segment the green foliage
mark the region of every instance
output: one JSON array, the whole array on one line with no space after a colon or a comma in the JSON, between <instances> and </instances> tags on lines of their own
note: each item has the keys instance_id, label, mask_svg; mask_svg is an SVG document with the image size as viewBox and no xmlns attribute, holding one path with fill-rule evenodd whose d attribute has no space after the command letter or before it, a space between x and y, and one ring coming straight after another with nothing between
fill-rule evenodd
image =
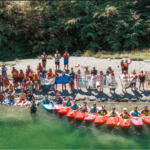
<instances>
[{"instance_id":1,"label":"green foliage","mask_svg":"<svg viewBox=\"0 0 150 150\"><path fill-rule=\"evenodd\" d=\"M80 56L86 49L90 50L94 52L94 55L98 51L104 50L112 52L121 52L124 50L129 52L132 50L138 49L149 48L150 46L149 42L150 38L150 10L149 12L150 5L150 1L116 1L118 0L111 1L107 0L107 1L102 0L100 1L92 0L94 1L54 1L48 2L42 1L4 1L0 3L0 15L1 19L0 24L0 60L4 61L9 60L13 60L17 58L29 58L36 57L44 51L48 54L53 55L57 49L62 55L66 49L66 47L69 53L75 53L76 56ZM101 56L97 55L94 57L98 58ZM81 52L76 52L79 48Z\"/></svg>"}]
</instances>

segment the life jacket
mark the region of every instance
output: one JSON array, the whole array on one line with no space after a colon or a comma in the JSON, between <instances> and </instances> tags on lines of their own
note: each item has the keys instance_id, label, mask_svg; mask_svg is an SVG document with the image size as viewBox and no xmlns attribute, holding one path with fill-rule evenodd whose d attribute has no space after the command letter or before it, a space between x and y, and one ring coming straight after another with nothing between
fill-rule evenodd
<instances>
[{"instance_id":1,"label":"life jacket","mask_svg":"<svg viewBox=\"0 0 150 150\"><path fill-rule=\"evenodd\" d=\"M45 61L47 60L47 57L44 55L43 54L42 60Z\"/></svg>"},{"instance_id":2,"label":"life jacket","mask_svg":"<svg viewBox=\"0 0 150 150\"><path fill-rule=\"evenodd\" d=\"M68 54L64 54L64 56L63 57L67 59L69 58Z\"/></svg>"},{"instance_id":3,"label":"life jacket","mask_svg":"<svg viewBox=\"0 0 150 150\"><path fill-rule=\"evenodd\" d=\"M78 105L76 104L74 105L72 105L72 109L74 110L78 109Z\"/></svg>"},{"instance_id":4,"label":"life jacket","mask_svg":"<svg viewBox=\"0 0 150 150\"><path fill-rule=\"evenodd\" d=\"M2 99L3 101L4 97L1 93L0 98L1 101Z\"/></svg>"},{"instance_id":5,"label":"life jacket","mask_svg":"<svg viewBox=\"0 0 150 150\"><path fill-rule=\"evenodd\" d=\"M105 116L107 113L107 111L105 110L100 110L99 114L102 116Z\"/></svg>"},{"instance_id":6,"label":"life jacket","mask_svg":"<svg viewBox=\"0 0 150 150\"><path fill-rule=\"evenodd\" d=\"M38 66L37 69L38 71L42 71L43 69L43 67L42 66Z\"/></svg>"},{"instance_id":7,"label":"life jacket","mask_svg":"<svg viewBox=\"0 0 150 150\"><path fill-rule=\"evenodd\" d=\"M125 118L129 118L129 117L128 113L123 113L122 117Z\"/></svg>"},{"instance_id":8,"label":"life jacket","mask_svg":"<svg viewBox=\"0 0 150 150\"><path fill-rule=\"evenodd\" d=\"M34 77L33 79L34 81L38 81L38 77Z\"/></svg>"},{"instance_id":9,"label":"life jacket","mask_svg":"<svg viewBox=\"0 0 150 150\"><path fill-rule=\"evenodd\" d=\"M128 63L124 63L124 65L123 63L124 67L128 68Z\"/></svg>"},{"instance_id":10,"label":"life jacket","mask_svg":"<svg viewBox=\"0 0 150 150\"><path fill-rule=\"evenodd\" d=\"M115 112L111 112L110 115L112 117L116 117L116 113Z\"/></svg>"},{"instance_id":11,"label":"life jacket","mask_svg":"<svg viewBox=\"0 0 150 150\"><path fill-rule=\"evenodd\" d=\"M132 116L138 116L138 111L133 111L132 114Z\"/></svg>"},{"instance_id":12,"label":"life jacket","mask_svg":"<svg viewBox=\"0 0 150 150\"><path fill-rule=\"evenodd\" d=\"M29 78L27 77L25 77L25 78L27 82Z\"/></svg>"},{"instance_id":13,"label":"life jacket","mask_svg":"<svg viewBox=\"0 0 150 150\"><path fill-rule=\"evenodd\" d=\"M39 78L39 74L37 74L38 79Z\"/></svg>"},{"instance_id":14,"label":"life jacket","mask_svg":"<svg viewBox=\"0 0 150 150\"><path fill-rule=\"evenodd\" d=\"M9 83L9 80L6 78L4 78L4 83Z\"/></svg>"},{"instance_id":15,"label":"life jacket","mask_svg":"<svg viewBox=\"0 0 150 150\"><path fill-rule=\"evenodd\" d=\"M143 114L146 116L149 116L149 110L143 110Z\"/></svg>"},{"instance_id":16,"label":"life jacket","mask_svg":"<svg viewBox=\"0 0 150 150\"><path fill-rule=\"evenodd\" d=\"M93 113L97 113L97 108L92 107L91 112Z\"/></svg>"},{"instance_id":17,"label":"life jacket","mask_svg":"<svg viewBox=\"0 0 150 150\"><path fill-rule=\"evenodd\" d=\"M12 70L11 74L12 72L13 76L16 72L16 70Z\"/></svg>"},{"instance_id":18,"label":"life jacket","mask_svg":"<svg viewBox=\"0 0 150 150\"><path fill-rule=\"evenodd\" d=\"M30 73L29 76L31 78L33 78L34 74Z\"/></svg>"},{"instance_id":19,"label":"life jacket","mask_svg":"<svg viewBox=\"0 0 150 150\"><path fill-rule=\"evenodd\" d=\"M49 72L47 73L48 77L51 77L55 75L51 72Z\"/></svg>"},{"instance_id":20,"label":"life jacket","mask_svg":"<svg viewBox=\"0 0 150 150\"><path fill-rule=\"evenodd\" d=\"M57 98L57 102L55 103L59 104L62 104L63 101L62 98Z\"/></svg>"},{"instance_id":21,"label":"life jacket","mask_svg":"<svg viewBox=\"0 0 150 150\"><path fill-rule=\"evenodd\" d=\"M65 104L67 105L65 106L71 106L70 100L68 103L68 100Z\"/></svg>"},{"instance_id":22,"label":"life jacket","mask_svg":"<svg viewBox=\"0 0 150 150\"><path fill-rule=\"evenodd\" d=\"M48 99L46 101L45 99L43 103L45 104L49 104L50 103Z\"/></svg>"},{"instance_id":23,"label":"life jacket","mask_svg":"<svg viewBox=\"0 0 150 150\"><path fill-rule=\"evenodd\" d=\"M5 66L2 66L2 72L6 72Z\"/></svg>"},{"instance_id":24,"label":"life jacket","mask_svg":"<svg viewBox=\"0 0 150 150\"><path fill-rule=\"evenodd\" d=\"M81 108L82 112L87 112L87 106L83 105Z\"/></svg>"},{"instance_id":25,"label":"life jacket","mask_svg":"<svg viewBox=\"0 0 150 150\"><path fill-rule=\"evenodd\" d=\"M27 85L30 86L31 84L31 82L28 82Z\"/></svg>"},{"instance_id":26,"label":"life jacket","mask_svg":"<svg viewBox=\"0 0 150 150\"><path fill-rule=\"evenodd\" d=\"M30 73L31 71L31 69L26 69L26 73Z\"/></svg>"},{"instance_id":27,"label":"life jacket","mask_svg":"<svg viewBox=\"0 0 150 150\"><path fill-rule=\"evenodd\" d=\"M18 78L19 76L17 72L15 75L14 73L14 78Z\"/></svg>"},{"instance_id":28,"label":"life jacket","mask_svg":"<svg viewBox=\"0 0 150 150\"><path fill-rule=\"evenodd\" d=\"M13 88L13 86L9 86L9 90L12 90Z\"/></svg>"},{"instance_id":29,"label":"life jacket","mask_svg":"<svg viewBox=\"0 0 150 150\"><path fill-rule=\"evenodd\" d=\"M19 76L21 78L25 77L24 76L24 73L20 73Z\"/></svg>"},{"instance_id":30,"label":"life jacket","mask_svg":"<svg viewBox=\"0 0 150 150\"><path fill-rule=\"evenodd\" d=\"M145 77L145 75L146 74L142 73L138 76L141 78Z\"/></svg>"}]
</instances>

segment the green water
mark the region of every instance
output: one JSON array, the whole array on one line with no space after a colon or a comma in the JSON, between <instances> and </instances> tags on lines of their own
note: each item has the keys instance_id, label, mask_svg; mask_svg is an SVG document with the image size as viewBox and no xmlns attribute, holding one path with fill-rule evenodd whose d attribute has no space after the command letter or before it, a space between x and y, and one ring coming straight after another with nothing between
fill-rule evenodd
<instances>
[{"instance_id":1,"label":"green water","mask_svg":"<svg viewBox=\"0 0 150 150\"><path fill-rule=\"evenodd\" d=\"M105 125L97 126L93 123L89 124L85 124L85 122L77 122L73 120L69 120L64 116L59 116L58 114L45 111L41 106L39 106L37 114L30 116L28 109L24 110L23 108L6 106L0 106L0 115L1 113L0 122L0 149L149 149L150 145L150 126L144 124L143 128L136 128L132 125L128 130L122 129L118 126L114 127L115 128L110 128ZM114 105L120 113L123 107L127 107L129 111L132 109L135 104L129 103L114 103L110 104L105 104L106 108L110 110ZM141 109L143 108L144 104L140 103L142 104L138 104L138 108ZM91 103L87 105L93 105ZM98 104L101 105L101 103Z\"/></svg>"}]
</instances>

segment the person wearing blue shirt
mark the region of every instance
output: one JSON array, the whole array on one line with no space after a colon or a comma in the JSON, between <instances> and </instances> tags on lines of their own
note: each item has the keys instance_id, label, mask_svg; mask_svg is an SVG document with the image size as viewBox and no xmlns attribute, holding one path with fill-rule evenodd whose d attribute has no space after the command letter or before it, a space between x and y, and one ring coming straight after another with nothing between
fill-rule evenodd
<instances>
[{"instance_id":1,"label":"person wearing blue shirt","mask_svg":"<svg viewBox=\"0 0 150 150\"><path fill-rule=\"evenodd\" d=\"M141 113L137 110L137 106L134 106L134 111L133 109L130 113L130 115L134 117L138 117Z\"/></svg>"},{"instance_id":2,"label":"person wearing blue shirt","mask_svg":"<svg viewBox=\"0 0 150 150\"><path fill-rule=\"evenodd\" d=\"M75 99L72 106L71 105L72 110L77 110L79 107L76 103Z\"/></svg>"},{"instance_id":3,"label":"person wearing blue shirt","mask_svg":"<svg viewBox=\"0 0 150 150\"><path fill-rule=\"evenodd\" d=\"M45 98L42 102L44 104L48 104L52 103L53 104L48 98L46 95Z\"/></svg>"},{"instance_id":4,"label":"person wearing blue shirt","mask_svg":"<svg viewBox=\"0 0 150 150\"><path fill-rule=\"evenodd\" d=\"M69 57L69 55L67 51L66 50L63 56L64 60L64 71L66 68L67 65L67 71L68 69Z\"/></svg>"},{"instance_id":5,"label":"person wearing blue shirt","mask_svg":"<svg viewBox=\"0 0 150 150\"><path fill-rule=\"evenodd\" d=\"M98 109L96 106L96 103L94 103L92 109L91 107L90 113L98 113L99 110Z\"/></svg>"},{"instance_id":6,"label":"person wearing blue shirt","mask_svg":"<svg viewBox=\"0 0 150 150\"><path fill-rule=\"evenodd\" d=\"M71 105L70 98L68 96L66 103L65 101L65 106L70 107Z\"/></svg>"}]
</instances>

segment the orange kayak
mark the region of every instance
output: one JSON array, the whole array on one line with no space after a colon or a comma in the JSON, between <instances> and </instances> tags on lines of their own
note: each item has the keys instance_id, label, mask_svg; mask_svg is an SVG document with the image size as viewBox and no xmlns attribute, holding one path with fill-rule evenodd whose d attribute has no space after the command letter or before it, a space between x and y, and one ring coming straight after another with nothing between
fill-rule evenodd
<instances>
[{"instance_id":1,"label":"orange kayak","mask_svg":"<svg viewBox=\"0 0 150 150\"><path fill-rule=\"evenodd\" d=\"M150 124L150 116L143 116L141 117L145 123Z\"/></svg>"},{"instance_id":2,"label":"orange kayak","mask_svg":"<svg viewBox=\"0 0 150 150\"><path fill-rule=\"evenodd\" d=\"M68 107L62 107L58 112L58 113L63 114L69 113L67 112L72 108Z\"/></svg>"},{"instance_id":3,"label":"orange kayak","mask_svg":"<svg viewBox=\"0 0 150 150\"><path fill-rule=\"evenodd\" d=\"M74 118L76 115L78 111L76 110L69 110L66 116L70 118Z\"/></svg>"},{"instance_id":4,"label":"orange kayak","mask_svg":"<svg viewBox=\"0 0 150 150\"><path fill-rule=\"evenodd\" d=\"M121 127L129 127L131 123L131 119L120 119L120 121L119 122Z\"/></svg>"},{"instance_id":5,"label":"orange kayak","mask_svg":"<svg viewBox=\"0 0 150 150\"><path fill-rule=\"evenodd\" d=\"M87 112L83 113L82 112L78 112L75 117L75 119L79 119L80 120L84 119L87 115L88 113Z\"/></svg>"},{"instance_id":6,"label":"orange kayak","mask_svg":"<svg viewBox=\"0 0 150 150\"><path fill-rule=\"evenodd\" d=\"M113 126L117 125L117 124L119 120L119 118L117 117L109 117L106 122L107 125Z\"/></svg>"},{"instance_id":7,"label":"orange kayak","mask_svg":"<svg viewBox=\"0 0 150 150\"><path fill-rule=\"evenodd\" d=\"M97 116L94 122L97 124L101 124L105 123L108 117L109 116L104 116L98 115L100 116Z\"/></svg>"}]
</instances>

